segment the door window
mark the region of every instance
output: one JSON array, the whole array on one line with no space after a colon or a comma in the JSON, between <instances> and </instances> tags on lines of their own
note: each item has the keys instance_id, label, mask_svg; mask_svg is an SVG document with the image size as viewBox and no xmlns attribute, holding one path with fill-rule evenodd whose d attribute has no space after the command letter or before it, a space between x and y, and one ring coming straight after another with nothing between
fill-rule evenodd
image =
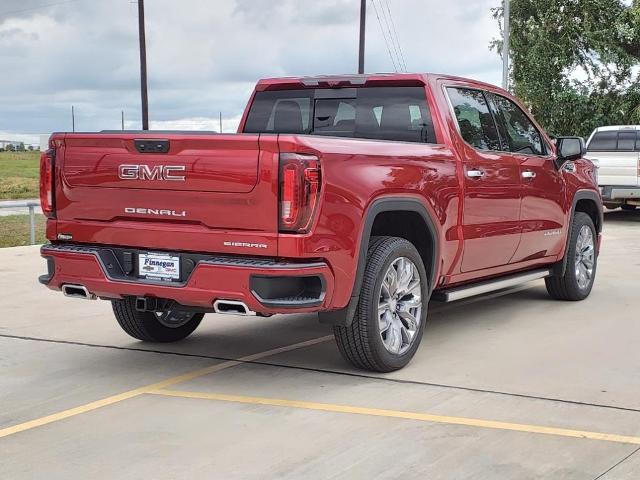
<instances>
[{"instance_id":1,"label":"door window","mask_svg":"<svg viewBox=\"0 0 640 480\"><path fill-rule=\"evenodd\" d=\"M451 87L447 89L450 101L453 107L462 137L467 143L476 148L482 150L500 150L500 143L496 126L483 92L479 90L467 89Z\"/></svg>"},{"instance_id":2,"label":"door window","mask_svg":"<svg viewBox=\"0 0 640 480\"><path fill-rule=\"evenodd\" d=\"M503 150L515 153L529 155L546 155L546 149L540 133L522 109L513 102L507 98L492 94L488 94L492 104L498 125L499 130L503 141Z\"/></svg>"}]
</instances>

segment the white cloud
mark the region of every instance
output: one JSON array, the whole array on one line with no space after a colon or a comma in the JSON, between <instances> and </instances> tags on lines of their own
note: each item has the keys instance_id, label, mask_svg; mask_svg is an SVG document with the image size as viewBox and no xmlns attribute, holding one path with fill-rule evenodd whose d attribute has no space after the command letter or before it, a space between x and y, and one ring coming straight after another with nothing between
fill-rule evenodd
<instances>
[{"instance_id":1,"label":"white cloud","mask_svg":"<svg viewBox=\"0 0 640 480\"><path fill-rule=\"evenodd\" d=\"M218 112L222 112L226 132L235 127L256 80L260 77L350 73L356 70L359 2L351 0L155 0L146 3L150 113L151 125L161 127L218 129ZM140 109L136 6L129 0L82 1L5 16L4 12L34 7L43 4L35 0L2 0L0 8L0 56L3 72L0 76L0 130L12 136L71 129L70 107L76 105L76 130L120 129L120 111L124 109L127 126L139 129ZM489 41L499 33L489 10L501 0L375 0L385 8L388 1L409 71L432 71L470 76L493 83L500 82L500 58L488 49ZM394 70L375 14L368 1L366 71L375 72Z\"/></svg>"}]
</instances>

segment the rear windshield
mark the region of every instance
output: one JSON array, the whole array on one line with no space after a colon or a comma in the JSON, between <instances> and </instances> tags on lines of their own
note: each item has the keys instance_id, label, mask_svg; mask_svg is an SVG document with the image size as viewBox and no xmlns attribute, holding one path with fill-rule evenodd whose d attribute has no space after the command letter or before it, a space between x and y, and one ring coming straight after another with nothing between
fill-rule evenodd
<instances>
[{"instance_id":1,"label":"rear windshield","mask_svg":"<svg viewBox=\"0 0 640 480\"><path fill-rule=\"evenodd\" d=\"M436 143L432 119L426 101L425 91L423 87L363 87L359 88L282 90L257 92L249 111L244 133L279 133L324 135L412 142Z\"/></svg>"},{"instance_id":2,"label":"rear windshield","mask_svg":"<svg viewBox=\"0 0 640 480\"><path fill-rule=\"evenodd\" d=\"M620 152L627 151L640 151L640 137L639 132L632 130L622 130L620 131L602 131L595 134L588 146L588 151Z\"/></svg>"}]
</instances>

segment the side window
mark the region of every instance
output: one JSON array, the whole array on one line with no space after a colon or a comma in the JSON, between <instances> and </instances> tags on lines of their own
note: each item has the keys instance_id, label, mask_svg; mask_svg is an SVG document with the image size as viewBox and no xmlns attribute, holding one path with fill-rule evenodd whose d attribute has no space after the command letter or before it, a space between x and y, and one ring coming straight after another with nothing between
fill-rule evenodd
<instances>
[{"instance_id":1,"label":"side window","mask_svg":"<svg viewBox=\"0 0 640 480\"><path fill-rule=\"evenodd\" d=\"M588 147L588 151L615 151L617 148L617 131L600 131L595 134L590 143Z\"/></svg>"},{"instance_id":2,"label":"side window","mask_svg":"<svg viewBox=\"0 0 640 480\"><path fill-rule=\"evenodd\" d=\"M640 136L636 130L630 131L607 130L598 132L594 135L588 146L588 151L616 152L614 151L628 152L636 150L640 150Z\"/></svg>"},{"instance_id":3,"label":"side window","mask_svg":"<svg viewBox=\"0 0 640 480\"><path fill-rule=\"evenodd\" d=\"M630 131L628 132L619 132L618 137L617 151L634 151L635 147L636 139L637 135L635 131Z\"/></svg>"},{"instance_id":4,"label":"side window","mask_svg":"<svg viewBox=\"0 0 640 480\"><path fill-rule=\"evenodd\" d=\"M515 153L535 155L546 155L546 150L545 145L539 132L524 112L513 102L507 98L492 94L489 95L496 110L496 120L498 123L503 142L507 145L502 149Z\"/></svg>"},{"instance_id":5,"label":"side window","mask_svg":"<svg viewBox=\"0 0 640 480\"><path fill-rule=\"evenodd\" d=\"M469 144L478 149L485 150L500 150L500 143L496 126L486 100L482 91L476 90L451 87L447 89L449 97L455 113L462 137Z\"/></svg>"}]
</instances>

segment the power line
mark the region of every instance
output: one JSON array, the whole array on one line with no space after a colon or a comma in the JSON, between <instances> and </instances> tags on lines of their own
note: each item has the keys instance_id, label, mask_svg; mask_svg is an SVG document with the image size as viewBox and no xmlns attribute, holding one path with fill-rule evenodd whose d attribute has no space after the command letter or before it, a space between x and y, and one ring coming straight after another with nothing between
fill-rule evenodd
<instances>
[{"instance_id":1,"label":"power line","mask_svg":"<svg viewBox=\"0 0 640 480\"><path fill-rule=\"evenodd\" d=\"M392 16L388 0L385 0L386 5L388 13L391 23L400 55L401 59L404 69L405 73L407 70L407 68L403 51L398 37L397 32L395 25L395 23Z\"/></svg>"},{"instance_id":2,"label":"power line","mask_svg":"<svg viewBox=\"0 0 640 480\"><path fill-rule=\"evenodd\" d=\"M0 18L12 15L31 11L60 5L72 3L84 0L65 0L54 3L46 4L18 10L2 12L0 12Z\"/></svg>"},{"instance_id":3,"label":"power line","mask_svg":"<svg viewBox=\"0 0 640 480\"><path fill-rule=\"evenodd\" d=\"M394 71L398 73L398 68L396 67L396 63L390 49L385 32L380 19L376 5L374 1L375 0L371 0L371 5L373 6L375 14L378 20L379 25L386 45L389 56L393 65Z\"/></svg>"},{"instance_id":4,"label":"power line","mask_svg":"<svg viewBox=\"0 0 640 480\"><path fill-rule=\"evenodd\" d=\"M389 21L387 18L384 7L382 3L382 0L378 0L379 5L382 17L387 29L389 40L390 38L392 48L399 68L400 70L404 70L400 59L399 53L394 40Z\"/></svg>"}]
</instances>

